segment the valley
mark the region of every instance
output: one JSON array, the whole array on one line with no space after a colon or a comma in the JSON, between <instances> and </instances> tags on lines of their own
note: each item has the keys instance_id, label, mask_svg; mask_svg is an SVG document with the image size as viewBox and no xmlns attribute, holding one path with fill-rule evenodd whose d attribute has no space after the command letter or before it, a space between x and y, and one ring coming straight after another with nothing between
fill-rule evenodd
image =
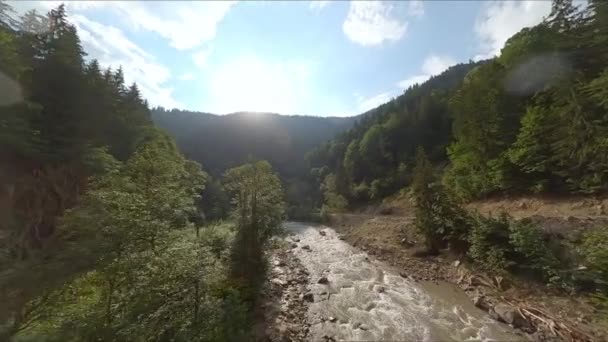
<instances>
[{"instance_id":1,"label":"valley","mask_svg":"<svg viewBox=\"0 0 608 342\"><path fill-rule=\"evenodd\" d=\"M144 97L165 81L193 81L193 74L177 76L153 67L155 85L131 83L130 70L88 56L99 52L88 22L61 3L42 15L35 10L17 14L11 4L0 0L0 89L6 89L0 101L0 340L13 342L106 341L337 341L341 340L536 341L604 341L608 339L608 25L608 1L591 0L585 5L568 0L553 0L546 16L512 34L495 54L450 64L399 91L380 94L372 106L355 92L357 115L346 117L307 116L245 111L222 115L155 105L159 100L177 107L170 89L162 89L162 99ZM237 68L211 82L236 93L181 95L214 108L218 99L264 104L282 91L261 69ZM119 31L107 29L109 37L125 44ZM234 85L241 73L258 77ZM363 3L362 13L384 3ZM112 4L120 12L131 4ZM259 81L267 87L247 89ZM204 64L199 50L196 66ZM139 50L132 56L151 57ZM309 72L300 66L298 78Z\"/></svg>"}]
</instances>

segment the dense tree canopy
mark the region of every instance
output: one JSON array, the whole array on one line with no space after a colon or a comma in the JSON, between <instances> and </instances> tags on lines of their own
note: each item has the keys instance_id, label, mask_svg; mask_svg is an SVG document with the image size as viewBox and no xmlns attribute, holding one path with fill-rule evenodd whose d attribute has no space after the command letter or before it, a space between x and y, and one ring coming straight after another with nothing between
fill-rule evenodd
<instances>
[{"instance_id":1,"label":"dense tree canopy","mask_svg":"<svg viewBox=\"0 0 608 342\"><path fill-rule=\"evenodd\" d=\"M595 193L606 192L608 171L606 143L608 125L606 119L606 74L608 32L604 19L608 7L604 1L590 1L587 7L577 7L571 0L555 0L553 4L551 14L537 26L523 29L508 40L498 57L482 62L457 65L421 85L416 85L397 98L373 110L350 130L309 153L309 166L319 185L329 175L337 193L352 204L389 195L408 185L411 178L414 152L418 145L426 150L432 163L445 168L443 179L445 185L463 199L472 199L503 192Z\"/></svg>"},{"instance_id":2,"label":"dense tree canopy","mask_svg":"<svg viewBox=\"0 0 608 342\"><path fill-rule=\"evenodd\" d=\"M207 176L199 164L184 157L171 137L153 125L150 111L136 84L126 85L122 69L102 69L96 60L86 61L75 26L70 24L63 4L43 16L32 10L18 19L5 2L0 2L0 235L0 341L12 338L52 341L110 340L117 341L239 341L248 339L255 293L235 282L233 277L243 265L234 256L252 246L262 246L279 227L284 209L280 181L271 171L268 163L260 162L228 171L225 181ZM202 226L205 221L226 218L230 209L229 192L250 195L245 202L237 202L234 216L249 209L249 221ZM259 247L247 270L263 278L263 255ZM243 239L245 232L260 232L259 244Z\"/></svg>"}]
</instances>

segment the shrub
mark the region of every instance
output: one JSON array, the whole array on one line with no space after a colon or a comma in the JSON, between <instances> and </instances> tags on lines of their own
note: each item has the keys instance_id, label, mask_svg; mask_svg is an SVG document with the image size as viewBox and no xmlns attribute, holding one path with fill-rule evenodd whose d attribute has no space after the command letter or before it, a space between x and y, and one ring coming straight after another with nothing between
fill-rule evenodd
<instances>
[{"instance_id":1,"label":"shrub","mask_svg":"<svg viewBox=\"0 0 608 342\"><path fill-rule=\"evenodd\" d=\"M468 253L470 257L488 270L508 271L527 274L561 287L567 287L566 272L560 272L559 247L547 239L541 230L528 219L516 221L503 212L498 218L478 216L475 219L469 238L470 248Z\"/></svg>"},{"instance_id":2,"label":"shrub","mask_svg":"<svg viewBox=\"0 0 608 342\"><path fill-rule=\"evenodd\" d=\"M513 260L519 270L528 270L535 274L540 275L542 279L551 283L556 284L562 280L559 273L560 262L557 256L557 252L556 247L552 245L550 241L546 239L542 231L528 219L517 221L512 221L509 225L509 242L513 250Z\"/></svg>"},{"instance_id":3,"label":"shrub","mask_svg":"<svg viewBox=\"0 0 608 342\"><path fill-rule=\"evenodd\" d=\"M592 272L595 276L595 281L597 286L608 294L608 228L604 228L589 232L584 236L582 245L580 251L584 261L590 272Z\"/></svg>"},{"instance_id":4,"label":"shrub","mask_svg":"<svg viewBox=\"0 0 608 342\"><path fill-rule=\"evenodd\" d=\"M468 253L471 258L488 270L501 271L505 271L511 267L513 262L507 259L510 252L509 237L509 221L507 216L503 214L496 219L491 217L486 218L480 215L476 217L469 236L470 247Z\"/></svg>"},{"instance_id":5,"label":"shrub","mask_svg":"<svg viewBox=\"0 0 608 342\"><path fill-rule=\"evenodd\" d=\"M390 180L388 179L376 179L372 181L369 192L372 199L379 199L385 197L390 191Z\"/></svg>"},{"instance_id":6,"label":"shrub","mask_svg":"<svg viewBox=\"0 0 608 342\"><path fill-rule=\"evenodd\" d=\"M323 205L321 209L319 214L321 223L322 222L329 222L330 220L330 210L327 205Z\"/></svg>"},{"instance_id":7,"label":"shrub","mask_svg":"<svg viewBox=\"0 0 608 342\"><path fill-rule=\"evenodd\" d=\"M434 253L447 245L456 251L463 252L467 249L467 238L470 225L470 219L464 209L459 206L441 184L437 182L430 164L423 150L419 149L416 160L416 166L414 172L414 180L412 186L416 209L416 227L424 237L428 253Z\"/></svg>"},{"instance_id":8,"label":"shrub","mask_svg":"<svg viewBox=\"0 0 608 342\"><path fill-rule=\"evenodd\" d=\"M370 189L366 182L361 182L353 187L352 192L354 198L358 200L363 201L369 200L370 196Z\"/></svg>"}]
</instances>

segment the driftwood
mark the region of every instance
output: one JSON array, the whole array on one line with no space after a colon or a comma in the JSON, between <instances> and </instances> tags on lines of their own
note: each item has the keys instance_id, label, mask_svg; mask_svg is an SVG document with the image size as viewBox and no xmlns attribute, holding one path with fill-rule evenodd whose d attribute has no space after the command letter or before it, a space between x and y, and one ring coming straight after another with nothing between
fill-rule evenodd
<instances>
[{"instance_id":1,"label":"driftwood","mask_svg":"<svg viewBox=\"0 0 608 342\"><path fill-rule=\"evenodd\" d=\"M565 319L557 318L554 316L539 308L531 306L526 303L515 304L503 298L502 298L504 302L516 308L519 312L528 322L532 326L539 330L543 327L551 332L554 336L558 336L566 341L577 342L592 342L596 340L593 337L581 330L575 327L573 323L569 322Z\"/></svg>"}]
</instances>

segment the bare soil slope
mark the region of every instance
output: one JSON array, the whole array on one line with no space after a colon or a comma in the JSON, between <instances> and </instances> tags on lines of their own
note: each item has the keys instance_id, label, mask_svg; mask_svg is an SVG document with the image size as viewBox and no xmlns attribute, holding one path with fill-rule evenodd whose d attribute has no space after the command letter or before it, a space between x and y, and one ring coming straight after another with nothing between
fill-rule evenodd
<instances>
[{"instance_id":1,"label":"bare soil slope","mask_svg":"<svg viewBox=\"0 0 608 342\"><path fill-rule=\"evenodd\" d=\"M560 340L551 331L550 324L564 324L561 333L577 340L603 341L608 340L608 329L605 318L590 305L588 298L552 290L541 284L528 282L515 278L502 280L481 271L450 254L435 256L420 256L422 237L418 235L413 224L413 207L407 196L402 195L388 200L379 205L361 209L356 213L332 215L332 226L342 233L345 239L353 245L398 268L407 276L419 281L448 281L459 285L477 305L492 313L496 305L508 303L516 307L540 310L543 321L535 321L537 329L522 328L531 332L536 330L532 336L537 340ZM494 199L467 204L467 209L489 215L497 215L504 211L516 219L530 217L544 229L558 237L575 245L583 231L608 226L608 217L605 212L608 208L608 200L586 197L563 198L521 197Z\"/></svg>"}]
</instances>

